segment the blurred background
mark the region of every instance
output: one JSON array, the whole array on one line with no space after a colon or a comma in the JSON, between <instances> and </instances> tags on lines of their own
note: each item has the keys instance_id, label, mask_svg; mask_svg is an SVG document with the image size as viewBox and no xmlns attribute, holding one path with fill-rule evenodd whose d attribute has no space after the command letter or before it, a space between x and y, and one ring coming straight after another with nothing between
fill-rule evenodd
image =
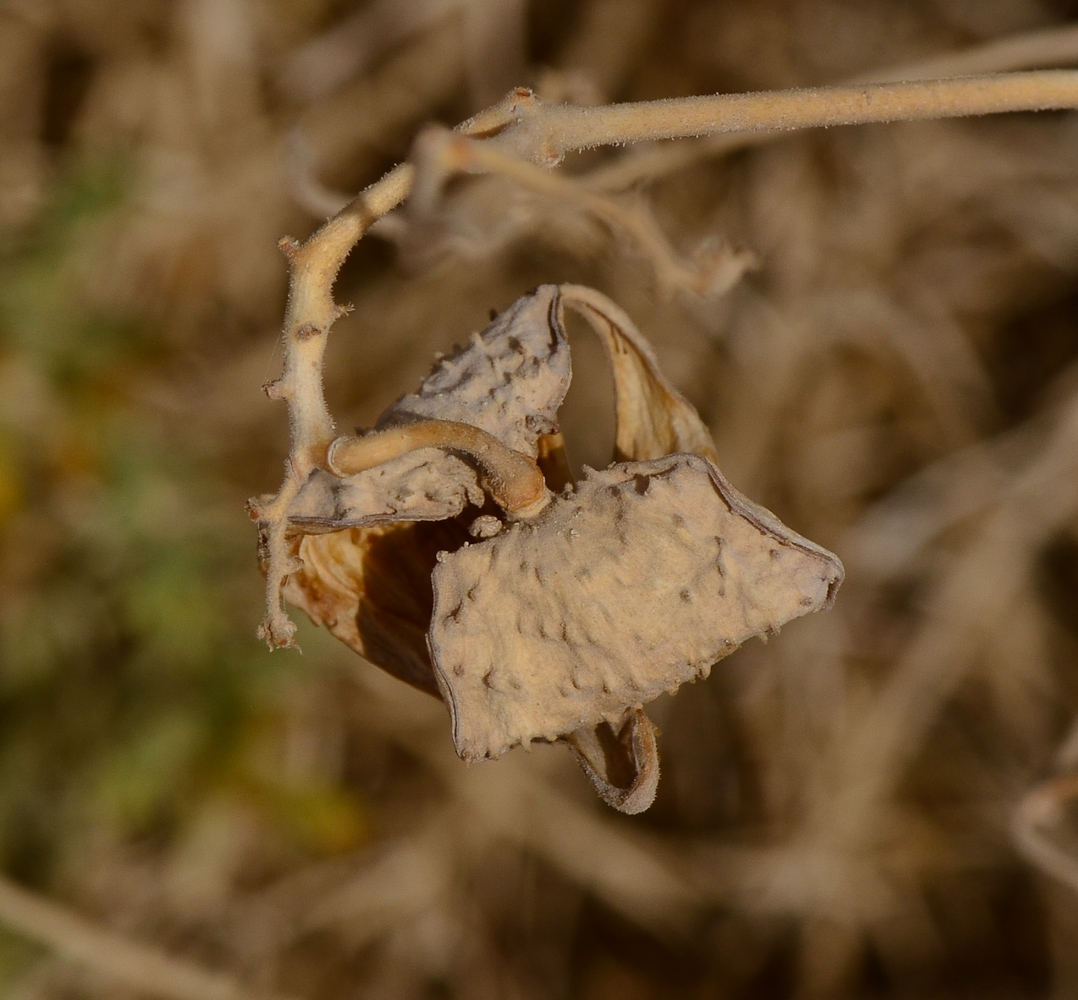
<instances>
[{"instance_id":1,"label":"blurred background","mask_svg":"<svg viewBox=\"0 0 1078 1000\"><path fill-rule=\"evenodd\" d=\"M1078 63L1078 5L1064 0L7 0L0 4L0 870L0 995L27 1000L206 996L324 998L1064 998L1078 988L1078 418L1078 117L1064 113L831 130L752 143L708 141L578 154L563 173L652 219L681 254L718 246L751 251L758 264L722 297L661 290L635 246L576 208L488 178L452 184L435 223L389 225L353 251L336 293L356 306L330 337L326 391L340 426L367 425L449 348L539 282L595 285L628 310L713 429L724 473L794 528L841 554L849 575L834 609L739 650L703 681L655 704L664 772L654 808L632 819L603 807L563 746L469 768L454 758L444 707L378 672L304 620L298 651L269 652L254 638L263 596L245 498L276 489L287 448L286 412L259 391L278 371L286 273L277 238L307 236L339 203L404 157L423 122L457 123L522 84L550 100L588 103ZM612 443L611 387L598 346L573 329L576 375L564 419L574 462L605 466ZM94 946L80 963L64 959L73 930L49 909L42 925L15 884L79 917ZM125 966L129 946L173 958L146 986Z\"/></svg>"}]
</instances>

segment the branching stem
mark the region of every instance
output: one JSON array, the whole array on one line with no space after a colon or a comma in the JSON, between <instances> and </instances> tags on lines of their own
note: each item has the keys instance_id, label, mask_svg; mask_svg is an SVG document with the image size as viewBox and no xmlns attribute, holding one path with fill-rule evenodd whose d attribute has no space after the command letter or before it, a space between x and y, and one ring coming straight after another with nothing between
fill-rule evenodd
<instances>
[{"instance_id":1,"label":"branching stem","mask_svg":"<svg viewBox=\"0 0 1078 1000\"><path fill-rule=\"evenodd\" d=\"M501 102L459 126L457 131L519 160L554 167L569 151L637 141L864 123L944 118L1004 112L1078 108L1078 72L1055 70L944 80L878 84L676 99L595 107L541 104L528 89L515 89ZM281 586L296 566L287 536L288 509L313 469L326 467L326 453L333 436L333 423L322 393L322 362L328 331L344 310L334 302L331 289L345 257L372 224L407 199L417 178L414 164L402 163L364 191L302 244L287 238L280 243L290 262L290 291L283 332L285 362L281 378L265 387L269 396L288 402L293 446L279 493L251 501L250 512L262 527L267 574L267 614L260 633L271 646L291 645L295 627L281 607Z\"/></svg>"},{"instance_id":2,"label":"branching stem","mask_svg":"<svg viewBox=\"0 0 1078 1000\"><path fill-rule=\"evenodd\" d=\"M438 182L443 182L455 172L486 173L503 177L525 189L576 206L600 220L614 233L627 237L652 264L660 288L665 294L683 288L702 296L721 294L738 281L745 270L756 265L756 257L748 251L737 252L722 248L687 261L673 248L649 213L632 209L608 196L591 190L574 180L509 155L486 142L465 137L434 127L417 141L417 178L413 198L425 187L431 186L424 177L425 167L430 166ZM427 202L434 204L427 191Z\"/></svg>"}]
</instances>

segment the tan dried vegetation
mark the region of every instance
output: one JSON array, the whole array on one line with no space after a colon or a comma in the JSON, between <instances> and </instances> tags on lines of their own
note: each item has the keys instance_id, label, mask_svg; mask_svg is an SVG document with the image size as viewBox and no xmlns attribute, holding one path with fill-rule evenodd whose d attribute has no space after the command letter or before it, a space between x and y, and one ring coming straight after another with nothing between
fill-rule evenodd
<instances>
[{"instance_id":1,"label":"tan dried vegetation","mask_svg":"<svg viewBox=\"0 0 1078 1000\"><path fill-rule=\"evenodd\" d=\"M1072 112L881 124L894 119L1075 106L1078 33L1065 0L587 0L303 0L10 0L0 5L0 901L0 981L10 997L845 997L1071 996L1078 988L1078 377L1078 125ZM281 409L257 393L284 356L284 375L268 391L289 404L292 445L282 490L256 502L268 578L267 639L293 641L282 597L327 628L298 624L303 657L255 644L258 582L239 506L254 482L270 488L285 447ZM849 574L835 605L764 642L748 640L828 603L843 570Z\"/></svg>"}]
</instances>

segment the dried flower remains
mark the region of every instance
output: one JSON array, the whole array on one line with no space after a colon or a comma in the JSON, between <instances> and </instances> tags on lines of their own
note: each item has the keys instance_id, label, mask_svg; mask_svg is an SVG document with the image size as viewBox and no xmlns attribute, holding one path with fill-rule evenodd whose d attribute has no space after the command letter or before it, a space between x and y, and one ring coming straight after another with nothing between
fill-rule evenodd
<instances>
[{"instance_id":1,"label":"dried flower remains","mask_svg":"<svg viewBox=\"0 0 1078 1000\"><path fill-rule=\"evenodd\" d=\"M640 812L652 802L658 777L654 732L641 706L699 675L741 643L830 603L844 573L837 557L796 534L731 487L716 468L713 442L695 411L664 379L646 342L619 308L597 292L575 286L544 286L514 305L465 349L442 361L417 392L390 407L367 436L338 438L320 386L327 332L344 311L333 299L332 285L347 253L371 227L407 199L415 220L430 212L450 174L493 172L538 191L561 194L634 240L652 261L660 287L706 297L722 293L752 262L751 255L723 253L682 261L652 226L609 200L537 170L556 166L567 152L625 142L1078 106L1078 73L1046 71L963 78L654 101L594 108L546 104L522 87L448 133L431 129L418 136L412 156L358 195L302 244L287 238L280 243L290 262L290 296L284 322L285 373L265 390L289 405L292 442L281 490L252 501L267 581L267 614L260 633L271 646L292 645L294 630L281 598L303 609L372 663L446 700L458 753L467 760L493 757L536 739L568 742L605 800L625 812ZM568 474L556 418L572 372L562 323L566 305L584 314L605 344L616 376L616 464L573 484Z\"/></svg>"},{"instance_id":2,"label":"dried flower remains","mask_svg":"<svg viewBox=\"0 0 1078 1000\"><path fill-rule=\"evenodd\" d=\"M794 532L731 486L717 469L711 437L693 407L664 379L647 342L613 301L584 287L545 285L519 300L465 347L440 360L419 389L391 406L367 435L336 438L290 500L284 537L291 560L282 596L374 664L446 701L457 752L467 762L495 757L536 740L568 742L604 800L627 814L645 810L654 798L659 772L654 730L642 705L700 676L750 637L776 632L787 621L829 606L844 575L839 558ZM572 375L563 314L567 307L581 312L602 339L614 369L616 416L615 464L572 483L556 418ZM268 637L286 635L276 580L270 572ZM252 504L265 526L269 498ZM266 533L264 568L270 564L272 541Z\"/></svg>"}]
</instances>

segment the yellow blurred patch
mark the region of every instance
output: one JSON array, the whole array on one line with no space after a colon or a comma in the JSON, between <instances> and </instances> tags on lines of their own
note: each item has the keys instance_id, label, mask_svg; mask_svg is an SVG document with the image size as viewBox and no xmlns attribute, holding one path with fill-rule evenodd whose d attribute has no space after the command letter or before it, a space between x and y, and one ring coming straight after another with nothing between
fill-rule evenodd
<instances>
[{"instance_id":1,"label":"yellow blurred patch","mask_svg":"<svg viewBox=\"0 0 1078 1000\"><path fill-rule=\"evenodd\" d=\"M304 849L320 854L332 854L356 849L367 839L369 828L366 810L358 797L344 789L321 786L274 790L271 807L276 819Z\"/></svg>"}]
</instances>

